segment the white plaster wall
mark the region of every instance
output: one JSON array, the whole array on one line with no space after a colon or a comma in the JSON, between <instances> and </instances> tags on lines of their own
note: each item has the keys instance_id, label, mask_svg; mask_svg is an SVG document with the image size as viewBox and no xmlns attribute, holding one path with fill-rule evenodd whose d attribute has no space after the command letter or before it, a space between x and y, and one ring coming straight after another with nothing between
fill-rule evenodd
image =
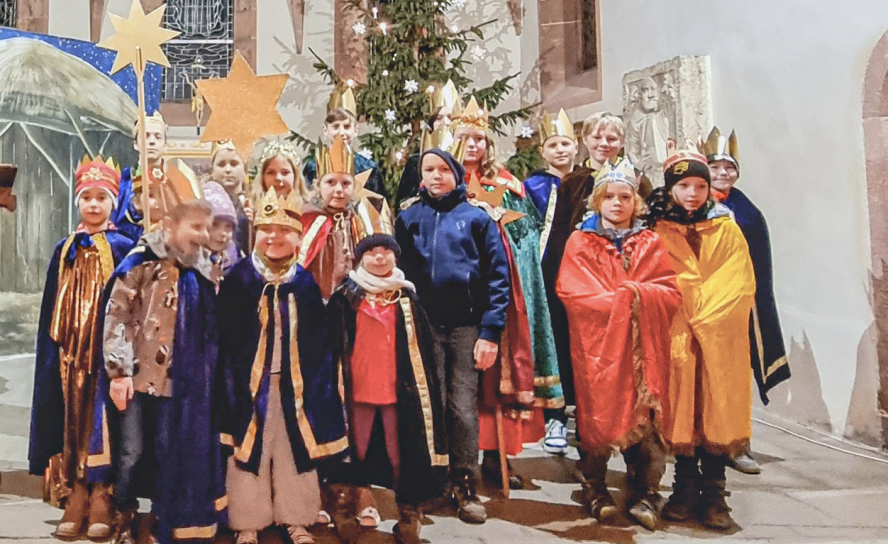
<instances>
[{"instance_id":1,"label":"white plaster wall","mask_svg":"<svg viewBox=\"0 0 888 544\"><path fill-rule=\"evenodd\" d=\"M89 0L49 0L49 10L48 33L51 35L88 41L90 40L90 29Z\"/></svg>"},{"instance_id":2,"label":"white plaster wall","mask_svg":"<svg viewBox=\"0 0 888 544\"><path fill-rule=\"evenodd\" d=\"M769 221L775 265L776 294L787 346L808 334L834 433L843 431L858 362L858 349L873 318L868 297L870 254L861 109L862 80L873 46L888 29L888 3L883 0L847 0L841 3L823 0L745 0L741 2L720 2L713 0L601 0L603 101L573 112L575 119L601 109L622 112L621 83L622 74L680 55L710 55L712 70L713 118L723 132L736 129L740 139L742 170L739 185L762 210ZM875 358L873 349L861 349L862 357Z\"/></svg>"}]
</instances>

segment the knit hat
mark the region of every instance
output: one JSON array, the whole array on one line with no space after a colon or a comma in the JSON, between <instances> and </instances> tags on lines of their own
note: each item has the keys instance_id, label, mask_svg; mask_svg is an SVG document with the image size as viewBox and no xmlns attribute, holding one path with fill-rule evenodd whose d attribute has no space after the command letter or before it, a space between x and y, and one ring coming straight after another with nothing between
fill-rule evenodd
<instances>
[{"instance_id":1,"label":"knit hat","mask_svg":"<svg viewBox=\"0 0 888 544\"><path fill-rule=\"evenodd\" d=\"M432 148L423 152L418 163L417 167L419 171L419 177L422 178L422 165L424 157L430 154L434 154L444 160L448 165L454 174L457 186L463 185L465 178L465 169L449 152L436 148Z\"/></svg>"},{"instance_id":2,"label":"knit hat","mask_svg":"<svg viewBox=\"0 0 888 544\"><path fill-rule=\"evenodd\" d=\"M209 204L213 211L214 218L218 218L232 223L237 225L237 214L231 199L228 194L220 184L214 181L208 181L203 186L204 200Z\"/></svg>"},{"instance_id":3,"label":"knit hat","mask_svg":"<svg viewBox=\"0 0 888 544\"><path fill-rule=\"evenodd\" d=\"M395 255L396 259L400 259L401 253L401 249L395 238L389 234L378 233L370 235L362 239L357 245L355 249L356 258L359 263L364 253L376 247L384 247L393 251Z\"/></svg>"},{"instance_id":4,"label":"knit hat","mask_svg":"<svg viewBox=\"0 0 888 544\"><path fill-rule=\"evenodd\" d=\"M711 183L710 173L707 158L698 152L696 144L688 139L687 143L688 149L682 150L677 149L674 140L669 140L667 145L668 157L664 163L664 170L665 188L670 191L681 179L696 177L704 179L707 183Z\"/></svg>"}]
</instances>

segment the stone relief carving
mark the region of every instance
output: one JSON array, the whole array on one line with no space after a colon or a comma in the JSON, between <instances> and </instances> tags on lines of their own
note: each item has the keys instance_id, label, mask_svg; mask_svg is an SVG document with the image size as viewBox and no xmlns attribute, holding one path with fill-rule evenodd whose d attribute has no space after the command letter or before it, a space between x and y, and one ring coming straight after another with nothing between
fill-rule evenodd
<instances>
[{"instance_id":1,"label":"stone relief carving","mask_svg":"<svg viewBox=\"0 0 888 544\"><path fill-rule=\"evenodd\" d=\"M622 79L623 97L623 118L626 124L626 152L640 170L650 178L655 186L661 186L663 182L662 166L666 156L666 139L673 138L682 143L686 138L695 139L712 125L709 58L705 56L681 56L646 68L626 73Z\"/></svg>"}]
</instances>

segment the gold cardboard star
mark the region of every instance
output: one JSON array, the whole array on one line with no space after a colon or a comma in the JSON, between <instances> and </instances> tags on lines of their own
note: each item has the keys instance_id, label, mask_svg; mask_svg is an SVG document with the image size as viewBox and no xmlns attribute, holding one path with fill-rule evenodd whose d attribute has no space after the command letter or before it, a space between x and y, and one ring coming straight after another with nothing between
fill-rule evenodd
<instances>
[{"instance_id":1,"label":"gold cardboard star","mask_svg":"<svg viewBox=\"0 0 888 544\"><path fill-rule=\"evenodd\" d=\"M161 47L163 43L178 36L180 32L162 28L162 23L166 5L162 5L150 13L146 15L143 10L139 0L133 0L130 11L129 18L125 19L115 14L108 14L117 33L98 44L101 47L118 52L110 74L115 73L131 65L138 73L144 73L148 62L152 62L168 68L170 64ZM141 65L137 67L138 62L137 47L141 48Z\"/></svg>"},{"instance_id":2,"label":"gold cardboard star","mask_svg":"<svg viewBox=\"0 0 888 544\"><path fill-rule=\"evenodd\" d=\"M206 128L201 138L203 142L226 140L231 140L241 157L246 160L251 156L253 144L262 137L279 135L288 132L288 128L277 109L277 103L289 78L288 74L279 74L264 76L257 76L239 50L235 55L229 75L225 78L198 80L196 84L211 109L210 117Z\"/></svg>"},{"instance_id":3,"label":"gold cardboard star","mask_svg":"<svg viewBox=\"0 0 888 544\"><path fill-rule=\"evenodd\" d=\"M503 213L499 220L502 225L505 225L524 217L525 214L512 210L502 208L503 197L508 188L505 184L497 184L489 191L485 189L476 173L472 173L467 188L468 193L472 194L474 199L487 204L496 210L501 210Z\"/></svg>"}]
</instances>

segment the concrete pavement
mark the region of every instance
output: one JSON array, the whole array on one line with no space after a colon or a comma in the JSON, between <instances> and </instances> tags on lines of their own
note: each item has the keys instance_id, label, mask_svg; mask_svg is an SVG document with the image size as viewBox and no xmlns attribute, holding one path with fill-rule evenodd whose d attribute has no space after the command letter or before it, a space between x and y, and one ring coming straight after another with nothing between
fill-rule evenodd
<instances>
[{"instance_id":1,"label":"concrete pavement","mask_svg":"<svg viewBox=\"0 0 888 544\"><path fill-rule=\"evenodd\" d=\"M572 479L575 450L566 458L549 457L537 446L528 447L513 465L540 489L513 492L510 501L502 500L495 489L483 490L491 519L483 526L469 526L458 521L451 510L430 515L421 536L433 543L474 544L551 544L582 541L604 541L618 544L726 541L744 543L852 542L857 543L888 542L888 457L851 445L789 423L769 420L754 423L754 451L764 470L758 477L728 471L729 504L742 529L732 534L718 534L694 525L671 525L653 534L625 520L615 526L602 526L589 519L583 507L575 501L579 487ZM4 471L0 494L0 544L8 542L31 543L53 541L52 532L62 513L40 502L40 480L24 475L33 361L30 357L0 358L0 470ZM396 517L396 509L389 491L376 490L384 520L381 533L364 539L369 544L394 543L390 533ZM624 479L624 465L616 457L610 463L608 481L619 502ZM282 541L274 529L263 534L263 544ZM327 530L318 532L318 543L337 542ZM671 464L663 481L665 496L673 478ZM774 428L771 424L782 426L796 435ZM223 535L219 541L231 542L231 535ZM767 418L767 414L756 411L756 417Z\"/></svg>"}]
</instances>

